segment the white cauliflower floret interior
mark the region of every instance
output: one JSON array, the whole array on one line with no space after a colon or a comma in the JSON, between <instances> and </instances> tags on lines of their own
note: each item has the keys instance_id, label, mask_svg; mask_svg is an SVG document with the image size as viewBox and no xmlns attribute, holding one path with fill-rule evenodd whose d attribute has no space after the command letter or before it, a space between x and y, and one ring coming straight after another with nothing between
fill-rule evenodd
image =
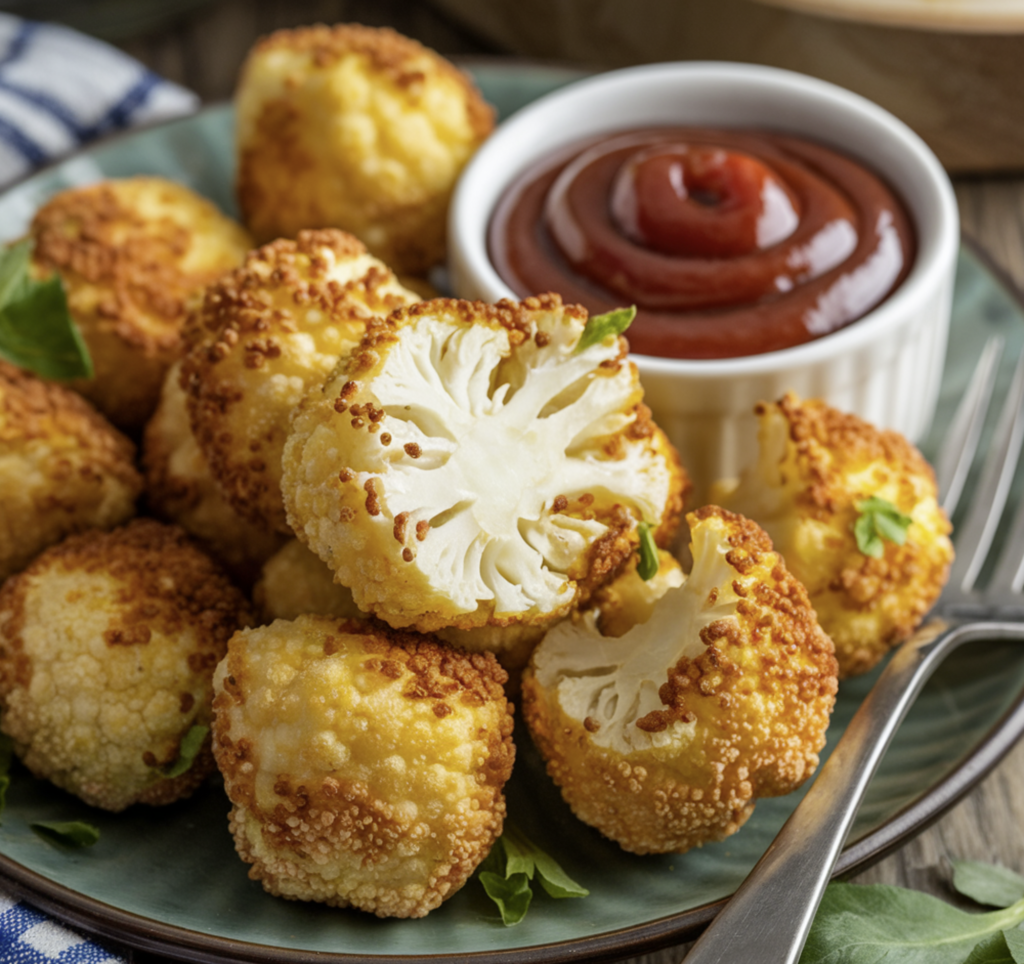
<instances>
[{"instance_id":1,"label":"white cauliflower floret interior","mask_svg":"<svg viewBox=\"0 0 1024 964\"><path fill-rule=\"evenodd\" d=\"M735 832L752 813L754 797L789 793L814 772L838 686L831 642L818 625L804 589L787 571L764 532L748 520L711 505L690 516L694 569L681 586L667 589L647 621L614 638L600 635L594 613L555 626L538 647L523 682L524 714L550 773L577 816L632 852L681 852Z\"/></svg>"},{"instance_id":2,"label":"white cauliflower floret interior","mask_svg":"<svg viewBox=\"0 0 1024 964\"><path fill-rule=\"evenodd\" d=\"M563 615L577 602L584 588L611 576L633 549L637 521L645 520L655 526L660 542L670 538L680 510L685 479L670 444L649 419L634 367L626 360L623 340L612 336L577 352L586 312L550 296L518 305L506 302L496 306L446 300L427 302L395 313L383 324L371 325L362 346L345 359L320 393L310 396L297 414L285 452L283 489L292 527L353 591L358 604L395 625L414 625L423 630Z\"/></svg>"}]
</instances>

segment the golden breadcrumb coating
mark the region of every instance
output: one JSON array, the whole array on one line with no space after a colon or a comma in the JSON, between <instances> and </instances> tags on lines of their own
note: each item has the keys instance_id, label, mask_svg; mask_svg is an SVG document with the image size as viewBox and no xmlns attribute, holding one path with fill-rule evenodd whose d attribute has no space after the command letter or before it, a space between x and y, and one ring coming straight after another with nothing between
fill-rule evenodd
<instances>
[{"instance_id":1,"label":"golden breadcrumb coating","mask_svg":"<svg viewBox=\"0 0 1024 964\"><path fill-rule=\"evenodd\" d=\"M292 409L311 387L320 385L342 354L360 342L368 319L419 300L415 295L400 286L389 269L367 253L364 246L352 236L336 230L302 231L296 241L280 240L249 253L244 265L207 289L201 307L190 317L188 330L189 352L184 358L182 384L187 388L190 419L195 438L226 498L242 517L257 525L289 533L280 494L281 455Z\"/></svg>"},{"instance_id":2,"label":"golden breadcrumb coating","mask_svg":"<svg viewBox=\"0 0 1024 964\"><path fill-rule=\"evenodd\" d=\"M56 270L62 278L70 312L84 337L94 364L95 378L72 383L116 424L127 430L140 428L155 408L166 369L181 352L181 331L189 306L204 286L240 263L252 244L246 232L209 202L182 185L157 177L137 177L66 190L53 197L37 211L29 231L34 241L33 270L42 277Z\"/></svg>"},{"instance_id":3,"label":"golden breadcrumb coating","mask_svg":"<svg viewBox=\"0 0 1024 964\"><path fill-rule=\"evenodd\" d=\"M287 537L244 519L230 506L213 477L191 430L185 394L179 383L180 360L168 370L159 405L144 430L142 449L148 507L152 513L165 521L177 524L192 536L242 585L252 585L263 563L284 544Z\"/></svg>"},{"instance_id":4,"label":"golden breadcrumb coating","mask_svg":"<svg viewBox=\"0 0 1024 964\"><path fill-rule=\"evenodd\" d=\"M298 539L289 540L263 564L260 578L253 590L254 603L260 616L266 624L278 619L292 620L303 614L332 616L350 619L367 618L354 603L351 591L335 582L331 570Z\"/></svg>"},{"instance_id":5,"label":"golden breadcrumb coating","mask_svg":"<svg viewBox=\"0 0 1024 964\"><path fill-rule=\"evenodd\" d=\"M142 480L134 465L134 446L74 391L40 379L5 362L0 362L0 580L25 567L41 550L72 533L89 528L110 528L128 520L135 512L135 501L142 489Z\"/></svg>"},{"instance_id":6,"label":"golden breadcrumb coating","mask_svg":"<svg viewBox=\"0 0 1024 964\"><path fill-rule=\"evenodd\" d=\"M255 45L243 66L236 95L238 168L237 191L242 216L259 242L294 236L303 228L337 227L352 233L399 273L419 274L444 258L447 208L451 192L464 165L493 128L493 113L468 77L435 52L391 30L354 25L314 26L279 31Z\"/></svg>"},{"instance_id":7,"label":"golden breadcrumb coating","mask_svg":"<svg viewBox=\"0 0 1024 964\"><path fill-rule=\"evenodd\" d=\"M734 834L751 815L756 797L783 795L797 788L816 768L837 690L836 665L831 642L818 625L804 589L786 569L765 533L745 518L710 505L689 516L694 567L682 586L667 590L646 622L615 638L600 635L593 612L555 627L538 647L523 680L523 713L549 772L577 816L632 853L681 852Z\"/></svg>"},{"instance_id":8,"label":"golden breadcrumb coating","mask_svg":"<svg viewBox=\"0 0 1024 964\"><path fill-rule=\"evenodd\" d=\"M396 627L411 626L421 631L551 623L584 601L596 587L611 578L635 550L639 520L651 522L661 543L675 532L687 482L674 450L651 419L623 339L611 336L577 352L587 312L551 295L496 305L445 299L419 303L369 325L361 346L344 357L321 390L311 392L296 411L284 455L283 493L294 532L334 570L336 581L351 588L357 605Z\"/></svg>"},{"instance_id":9,"label":"golden breadcrumb coating","mask_svg":"<svg viewBox=\"0 0 1024 964\"><path fill-rule=\"evenodd\" d=\"M730 492L727 485L719 486L722 505L753 518L766 529L791 572L806 585L822 626L834 641L842 679L871 669L894 645L911 635L942 592L953 557L950 523L938 503L934 472L916 449L898 432L880 430L855 416L839 412L819 400L803 401L790 392L776 403L758 405L760 454L757 463ZM903 546L886 540L880 559L860 552L854 532L859 504L873 496L884 499L912 518Z\"/></svg>"},{"instance_id":10,"label":"golden breadcrumb coating","mask_svg":"<svg viewBox=\"0 0 1024 964\"><path fill-rule=\"evenodd\" d=\"M216 675L214 748L232 806L230 824L240 856L253 865L248 874L272 894L368 911L383 917L421 917L458 891L501 833L505 811L503 788L513 765L512 714L501 687L506 677L491 655L467 654L421 636L330 617L304 616L236 634Z\"/></svg>"},{"instance_id":11,"label":"golden breadcrumb coating","mask_svg":"<svg viewBox=\"0 0 1024 964\"><path fill-rule=\"evenodd\" d=\"M72 536L43 553L22 573L8 580L0 591L0 728L13 739L16 753L36 776L48 779L92 805L117 812L134 803L167 804L190 794L214 768L209 742L189 770L177 777L166 778L160 770L178 759L181 741L193 725L211 725L212 675L232 633L250 620L245 598L179 528L140 518L113 532L94 530Z\"/></svg>"}]
</instances>

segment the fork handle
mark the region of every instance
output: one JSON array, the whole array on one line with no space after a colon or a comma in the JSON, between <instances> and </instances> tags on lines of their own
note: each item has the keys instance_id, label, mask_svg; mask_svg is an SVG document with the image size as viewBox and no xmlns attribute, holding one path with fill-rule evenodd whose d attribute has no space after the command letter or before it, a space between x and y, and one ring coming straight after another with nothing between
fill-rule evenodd
<instances>
[{"instance_id":1,"label":"fork handle","mask_svg":"<svg viewBox=\"0 0 1024 964\"><path fill-rule=\"evenodd\" d=\"M898 726L925 682L950 651L967 641L978 639L1024 639L1024 622L974 622L955 624L936 620L926 625L895 651L889 663L861 705L807 793L753 870L686 956L685 964L794 964L798 960L826 886L869 783Z\"/></svg>"}]
</instances>

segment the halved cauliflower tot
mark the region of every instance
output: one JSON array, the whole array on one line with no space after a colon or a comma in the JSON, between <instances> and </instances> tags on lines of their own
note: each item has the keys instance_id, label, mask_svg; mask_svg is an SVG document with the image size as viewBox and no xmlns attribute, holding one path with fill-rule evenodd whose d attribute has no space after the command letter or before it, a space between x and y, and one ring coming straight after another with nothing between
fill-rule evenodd
<instances>
[{"instance_id":1,"label":"halved cauliflower tot","mask_svg":"<svg viewBox=\"0 0 1024 964\"><path fill-rule=\"evenodd\" d=\"M744 518L711 505L689 515L694 566L683 585L669 589L655 605L649 619L617 637L601 636L594 610L552 629L537 649L523 680L523 713L550 774L576 815L630 852L681 852L731 835L750 817L757 797L782 795L796 789L816 768L837 691L836 666L831 643L817 623L804 589L787 570L762 529Z\"/></svg>"},{"instance_id":2,"label":"halved cauliflower tot","mask_svg":"<svg viewBox=\"0 0 1024 964\"><path fill-rule=\"evenodd\" d=\"M369 255L360 241L338 230L301 231L296 241L279 240L249 253L244 265L207 289L201 307L190 318L187 333L190 349L183 362L183 386L187 389L190 423L200 448L228 501L242 517L257 525L289 533L280 494L281 456L292 409L309 389L320 384L336 364L339 356L360 342L367 319L419 300L416 295L402 287L387 266Z\"/></svg>"},{"instance_id":3,"label":"halved cauliflower tot","mask_svg":"<svg viewBox=\"0 0 1024 964\"><path fill-rule=\"evenodd\" d=\"M235 634L215 677L215 752L232 805L230 825L240 857L253 865L249 873L271 894L367 911L382 917L422 917L457 892L500 836L506 809L503 791L514 761L512 712L501 688L506 676L491 655L468 654L415 634L398 632L360 621L306 616Z\"/></svg>"},{"instance_id":4,"label":"halved cauliflower tot","mask_svg":"<svg viewBox=\"0 0 1024 964\"><path fill-rule=\"evenodd\" d=\"M673 448L651 419L623 338L609 335L578 351L587 318L585 310L549 295L495 305L444 299L420 303L369 325L362 345L345 357L320 391L310 393L297 411L285 450L283 488L289 520L297 535L333 569L337 581L351 588L357 605L397 627L411 626L423 631L548 623L567 614L619 570L638 545L637 523L649 523L659 543L667 543L676 528L687 481Z\"/></svg>"},{"instance_id":5,"label":"halved cauliflower tot","mask_svg":"<svg viewBox=\"0 0 1024 964\"><path fill-rule=\"evenodd\" d=\"M758 405L760 451L756 465L735 486L719 485L715 497L724 507L745 514L764 527L792 573L805 584L822 626L834 641L842 679L871 669L894 645L911 635L942 592L953 557L949 521L938 502L934 472L917 450L900 433L878 429L855 416L837 411L819 400L801 401L791 392L775 403ZM874 533L874 513L901 521L887 531L900 542ZM866 528L858 541L856 530L860 516Z\"/></svg>"}]
</instances>

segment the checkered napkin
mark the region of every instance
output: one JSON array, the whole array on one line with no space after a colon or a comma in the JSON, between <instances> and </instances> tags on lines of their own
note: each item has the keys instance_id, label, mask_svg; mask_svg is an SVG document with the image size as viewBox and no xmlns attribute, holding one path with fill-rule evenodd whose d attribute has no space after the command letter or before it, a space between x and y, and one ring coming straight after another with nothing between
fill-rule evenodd
<instances>
[{"instance_id":1,"label":"checkered napkin","mask_svg":"<svg viewBox=\"0 0 1024 964\"><path fill-rule=\"evenodd\" d=\"M154 122L193 111L200 105L196 95L159 77L119 50L65 27L26 20L0 13L0 187L98 137L127 127Z\"/></svg>"},{"instance_id":2,"label":"checkered napkin","mask_svg":"<svg viewBox=\"0 0 1024 964\"><path fill-rule=\"evenodd\" d=\"M115 48L67 28L0 14L0 188L68 153L80 145L113 131L189 113L200 105L195 94L166 81ZM125 960L57 923L30 906L7 895L0 878L0 963L5 964L123 964Z\"/></svg>"}]
</instances>

